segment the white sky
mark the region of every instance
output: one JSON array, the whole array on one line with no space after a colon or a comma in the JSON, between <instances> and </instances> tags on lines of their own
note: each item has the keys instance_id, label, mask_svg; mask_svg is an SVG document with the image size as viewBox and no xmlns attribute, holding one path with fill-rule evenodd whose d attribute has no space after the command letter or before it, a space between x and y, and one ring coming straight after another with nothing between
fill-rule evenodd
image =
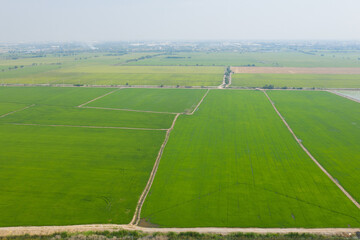
<instances>
[{"instance_id":1,"label":"white sky","mask_svg":"<svg viewBox=\"0 0 360 240\"><path fill-rule=\"evenodd\" d=\"M0 0L0 42L19 41L109 41L132 40L225 40L262 39L267 40L280 39L355 40L360 40L360 0Z\"/></svg>"}]
</instances>

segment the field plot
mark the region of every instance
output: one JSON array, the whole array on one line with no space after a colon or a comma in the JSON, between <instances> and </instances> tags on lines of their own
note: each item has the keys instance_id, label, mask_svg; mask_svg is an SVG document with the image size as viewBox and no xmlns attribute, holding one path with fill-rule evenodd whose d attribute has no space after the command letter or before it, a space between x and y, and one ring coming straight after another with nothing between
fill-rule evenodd
<instances>
[{"instance_id":1,"label":"field plot","mask_svg":"<svg viewBox=\"0 0 360 240\"><path fill-rule=\"evenodd\" d=\"M191 112L201 99L207 90L199 89L142 89L123 89L85 105L85 107L100 107L118 109L127 109L148 111L169 112Z\"/></svg>"},{"instance_id":2,"label":"field plot","mask_svg":"<svg viewBox=\"0 0 360 240\"><path fill-rule=\"evenodd\" d=\"M355 75L345 74L341 75L337 74L280 74L250 73L243 73L239 74L232 74L232 86L253 87L262 87L266 85L273 85L278 88L283 87L305 87L310 88L314 87L319 88L360 88L360 75Z\"/></svg>"},{"instance_id":3,"label":"field plot","mask_svg":"<svg viewBox=\"0 0 360 240\"><path fill-rule=\"evenodd\" d=\"M174 66L170 67L166 66L124 66L113 64L112 65L97 63L86 63L75 65L37 74L31 74L16 78L6 78L2 80L2 82L9 83L26 83L30 84L37 83L63 84L112 85L164 85L197 86L215 86L221 84L224 68L222 67L197 67L193 66L189 67L182 67Z\"/></svg>"},{"instance_id":4,"label":"field plot","mask_svg":"<svg viewBox=\"0 0 360 240\"><path fill-rule=\"evenodd\" d=\"M359 146L360 140L360 107L359 103L349 100L328 92L278 91L269 91L269 95L281 113L292 128L297 136L301 139L303 144L331 175L359 202L360 200L360 150Z\"/></svg>"},{"instance_id":5,"label":"field plot","mask_svg":"<svg viewBox=\"0 0 360 240\"><path fill-rule=\"evenodd\" d=\"M192 86L215 86L221 84L224 69L221 67L178 67L174 66L170 67L166 66L114 66L99 65L97 66L89 66L69 68L53 72L54 76L49 76L53 83L77 83L86 84L109 85L169 85Z\"/></svg>"},{"instance_id":6,"label":"field plot","mask_svg":"<svg viewBox=\"0 0 360 240\"><path fill-rule=\"evenodd\" d=\"M302 52L288 51L280 51L278 52L181 52L174 54L161 55L153 58L135 62L128 63L128 65L159 65L168 66L172 65L191 66L247 66L249 65L275 67L360 67L359 52L355 51L347 53L333 51L321 51L311 54L307 54Z\"/></svg>"},{"instance_id":7,"label":"field plot","mask_svg":"<svg viewBox=\"0 0 360 240\"><path fill-rule=\"evenodd\" d=\"M127 62L136 61L146 56L148 57L159 53L140 53L118 54L110 54L106 52L102 53L85 53L69 56L59 56L56 54L49 54L45 57L29 57L25 56L14 60L9 60L0 55L0 83L8 83L12 84L16 83L33 84L45 84L52 83L52 81L56 80L62 83L58 78L66 79L68 83L71 79L73 84L79 84L82 80L77 78L82 74L77 73L67 74L61 74L57 72L65 69L77 67L84 67L100 68L104 66L112 65L113 66L125 64Z\"/></svg>"},{"instance_id":8,"label":"field plot","mask_svg":"<svg viewBox=\"0 0 360 240\"><path fill-rule=\"evenodd\" d=\"M166 131L149 131L53 127L0 125L0 144L3 148L0 152L0 226L49 225L64 225L98 223L128 223L131 219L138 199L145 186Z\"/></svg>"},{"instance_id":9,"label":"field plot","mask_svg":"<svg viewBox=\"0 0 360 240\"><path fill-rule=\"evenodd\" d=\"M211 90L197 112L191 116L181 115L176 123L162 157L156 177L142 210L142 224L146 225L150 224L165 227L308 227L360 227L360 211L346 197L308 157L298 145L275 112L263 93L259 91L219 90Z\"/></svg>"},{"instance_id":10,"label":"field plot","mask_svg":"<svg viewBox=\"0 0 360 240\"><path fill-rule=\"evenodd\" d=\"M27 106L24 104L8 103L1 103L0 101L0 117L11 112L19 110L25 107Z\"/></svg>"},{"instance_id":11,"label":"field plot","mask_svg":"<svg viewBox=\"0 0 360 240\"><path fill-rule=\"evenodd\" d=\"M175 116L168 114L145 113L139 112L117 111L113 111L98 109L88 109L71 107L35 106L10 115L4 118L0 119L0 123L13 123L26 124L49 125L87 126L102 127L117 127L138 128L161 129L166 129L170 127L174 117Z\"/></svg>"},{"instance_id":12,"label":"field plot","mask_svg":"<svg viewBox=\"0 0 360 240\"><path fill-rule=\"evenodd\" d=\"M113 91L113 89L99 88L77 88L73 87L69 88L51 87L0 87L0 103L12 103L29 104L27 105L36 104L40 105L63 106L77 106L83 103L95 98L99 96L107 93Z\"/></svg>"}]
</instances>

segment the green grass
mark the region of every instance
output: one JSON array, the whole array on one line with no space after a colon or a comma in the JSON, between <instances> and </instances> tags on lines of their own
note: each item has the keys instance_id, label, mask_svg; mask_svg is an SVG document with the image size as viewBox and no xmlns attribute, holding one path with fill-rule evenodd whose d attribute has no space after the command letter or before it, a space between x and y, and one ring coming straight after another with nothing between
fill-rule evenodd
<instances>
[{"instance_id":1,"label":"green grass","mask_svg":"<svg viewBox=\"0 0 360 240\"><path fill-rule=\"evenodd\" d=\"M269 96L271 97L278 109L285 118L296 134L302 141L304 145L332 176L337 179L342 186L360 203L360 173L360 149L359 145L360 141L360 104L328 92L282 91L269 91Z\"/></svg>"},{"instance_id":2,"label":"green grass","mask_svg":"<svg viewBox=\"0 0 360 240\"><path fill-rule=\"evenodd\" d=\"M98 88L83 88L71 87L67 88L53 87L0 87L0 102L5 103L18 103L31 105L32 104L42 105L61 106L77 106L93 99L97 97L106 94L114 89Z\"/></svg>"},{"instance_id":3,"label":"green grass","mask_svg":"<svg viewBox=\"0 0 360 240\"><path fill-rule=\"evenodd\" d=\"M307 227L360 227L360 212L353 204L309 158L299 146L275 112L263 93L259 91L221 90L211 90L197 112L191 116L180 116L165 148L155 180L143 207L141 216L151 223L163 227Z\"/></svg>"},{"instance_id":4,"label":"green grass","mask_svg":"<svg viewBox=\"0 0 360 240\"><path fill-rule=\"evenodd\" d=\"M164 129L170 128L174 115L166 114L147 113L123 111L116 111L97 109L92 109L69 107L39 106L35 106L25 110L12 114L0 119L0 123L11 123L34 124L57 125L97 126L102 127L124 127L141 128Z\"/></svg>"},{"instance_id":5,"label":"green grass","mask_svg":"<svg viewBox=\"0 0 360 240\"><path fill-rule=\"evenodd\" d=\"M155 66L130 66L106 65L102 63L96 63L86 62L88 63L74 65L55 69L51 71L40 71L25 75L14 74L11 78L6 76L10 74L3 74L4 76L0 77L1 83L13 83L36 84L77 84L110 85L169 85L192 86L213 86L220 85L222 81L223 71L223 67L201 67ZM15 73L22 70L14 70L13 73Z\"/></svg>"},{"instance_id":6,"label":"green grass","mask_svg":"<svg viewBox=\"0 0 360 240\"><path fill-rule=\"evenodd\" d=\"M262 87L266 85L273 85L278 88L283 87L305 87L310 88L314 87L319 88L360 88L360 75L352 75L318 74L232 74L232 86L253 87Z\"/></svg>"},{"instance_id":7,"label":"green grass","mask_svg":"<svg viewBox=\"0 0 360 240\"><path fill-rule=\"evenodd\" d=\"M206 92L208 90L198 89L139 89L122 89L95 101L85 106L113 108L143 110L147 111L170 112L191 112L196 106Z\"/></svg>"},{"instance_id":8,"label":"green grass","mask_svg":"<svg viewBox=\"0 0 360 240\"><path fill-rule=\"evenodd\" d=\"M159 149L165 135L165 131L148 131L54 127L20 126L0 125L0 144L3 149L0 153L0 226L47 225L60 225L102 223L128 223L131 219L138 199L145 186Z\"/></svg>"},{"instance_id":9,"label":"green grass","mask_svg":"<svg viewBox=\"0 0 360 240\"><path fill-rule=\"evenodd\" d=\"M6 114L23 108L27 106L23 104L9 103L1 103L0 101L0 116ZM0 119L1 121L1 117Z\"/></svg>"},{"instance_id":10,"label":"green grass","mask_svg":"<svg viewBox=\"0 0 360 240\"><path fill-rule=\"evenodd\" d=\"M67 125L157 128L169 128L175 115L92 109L85 109L74 107L109 92L114 89L93 88L3 87L0 90L0 113L7 113L34 104L35 106L4 117L0 119L0 176L0 226L47 225L61 225L95 223L130 223L137 201L145 186L166 132L162 131L151 131L108 129L32 126L21 126L9 124L14 123L58 125Z\"/></svg>"}]
</instances>

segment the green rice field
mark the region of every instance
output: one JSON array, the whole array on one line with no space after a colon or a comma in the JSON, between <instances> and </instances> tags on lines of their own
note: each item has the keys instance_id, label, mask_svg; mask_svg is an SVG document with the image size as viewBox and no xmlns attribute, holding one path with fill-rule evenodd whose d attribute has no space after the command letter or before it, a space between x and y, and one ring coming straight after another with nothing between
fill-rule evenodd
<instances>
[{"instance_id":1,"label":"green rice field","mask_svg":"<svg viewBox=\"0 0 360 240\"><path fill-rule=\"evenodd\" d=\"M44 65L25 67L22 69L18 69L4 72L0 72L0 83L15 84L69 84L92 85L146 85L199 86L216 86L221 84L224 70L224 67L201 67L191 66L187 67L173 66L123 66L115 64L105 64L101 62L96 63L87 62L83 63L70 63L62 65Z\"/></svg>"},{"instance_id":2,"label":"green rice field","mask_svg":"<svg viewBox=\"0 0 360 240\"><path fill-rule=\"evenodd\" d=\"M310 159L299 146L275 112L263 93L259 91L223 90L210 90L210 92L194 116L181 116L177 122L164 152L152 187L143 207L141 216L143 225L167 227L304 227L310 228L319 227L360 227L360 211L353 204Z\"/></svg>"},{"instance_id":3,"label":"green rice field","mask_svg":"<svg viewBox=\"0 0 360 240\"><path fill-rule=\"evenodd\" d=\"M160 88L30 87L0 87L0 202L0 227L90 224L128 224L133 217L139 198L144 190L167 133L170 132L154 181L142 207L140 225L156 227L251 227L278 228L299 227L303 228L360 227L360 211L303 151L274 110L264 93L256 90ZM358 149L360 116L358 103L328 92L306 91L268 91L270 97L298 136L313 155L344 188L360 202L359 171L360 153ZM138 67L155 75L165 71L197 71L196 68L178 67L158 68L139 66L119 66L126 72ZM174 121L176 114L180 114L173 129L169 129ZM212 72L214 68L204 67L205 71Z\"/></svg>"},{"instance_id":4,"label":"green rice field","mask_svg":"<svg viewBox=\"0 0 360 240\"><path fill-rule=\"evenodd\" d=\"M148 111L169 112L177 113L184 112L191 112L205 94L207 90L197 89L147 89L143 88L143 89L138 88L136 89L122 89L118 91L86 105L92 107L101 107L119 109L131 109Z\"/></svg>"},{"instance_id":5,"label":"green rice field","mask_svg":"<svg viewBox=\"0 0 360 240\"><path fill-rule=\"evenodd\" d=\"M9 87L0 87L0 113L5 114L35 104L31 107L0 118L0 144L3 148L0 152L0 216L0 226L49 225L61 225L99 223L130 223L138 199L145 186L157 155L166 133L165 129L169 128L175 115L165 114L78 108L77 106L113 90L102 88ZM141 128L149 128L149 130L125 129L116 129L116 127ZM55 127L52 125L66 125Z\"/></svg>"},{"instance_id":6,"label":"green rice field","mask_svg":"<svg viewBox=\"0 0 360 240\"><path fill-rule=\"evenodd\" d=\"M293 92L283 91L269 91L269 95L277 107L304 145L332 176L359 202L360 200L360 176L359 172L360 168L360 110L359 103L349 100L328 92L319 92L297 91Z\"/></svg>"},{"instance_id":7,"label":"green rice field","mask_svg":"<svg viewBox=\"0 0 360 240\"><path fill-rule=\"evenodd\" d=\"M11 226L65 225L99 223L128 223L131 219L139 196L145 186L159 148L165 135L165 131L148 131L76 128L32 126L16 126L0 124L0 143L2 147L0 154L0 213L0 227Z\"/></svg>"},{"instance_id":8,"label":"green rice field","mask_svg":"<svg viewBox=\"0 0 360 240\"><path fill-rule=\"evenodd\" d=\"M173 116L169 114L146 113L127 111L112 111L100 109L92 109L72 107L44 106L35 106L10 115L5 118L0 119L0 123L23 124L55 125L82 126L109 127L149 128L152 129L165 129L169 128L173 120Z\"/></svg>"},{"instance_id":9,"label":"green rice field","mask_svg":"<svg viewBox=\"0 0 360 240\"><path fill-rule=\"evenodd\" d=\"M10 112L18 110L23 108L27 106L23 104L9 103L1 103L0 101L0 116L1 116Z\"/></svg>"}]
</instances>

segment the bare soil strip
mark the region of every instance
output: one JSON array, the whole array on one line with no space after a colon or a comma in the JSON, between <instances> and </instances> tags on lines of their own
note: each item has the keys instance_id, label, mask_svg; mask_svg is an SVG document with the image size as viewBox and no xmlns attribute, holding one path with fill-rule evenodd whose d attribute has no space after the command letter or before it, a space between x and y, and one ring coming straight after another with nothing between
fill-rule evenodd
<instances>
[{"instance_id":1,"label":"bare soil strip","mask_svg":"<svg viewBox=\"0 0 360 240\"><path fill-rule=\"evenodd\" d=\"M289 233L303 233L327 235L336 235L351 236L360 231L360 228L314 228L310 229L300 228L218 228L214 227L194 228L145 228L132 225L101 224L95 224L91 225L81 225L59 226L14 227L4 227L0 228L0 237L9 236L16 236L28 234L31 235L46 235L63 232L69 232L73 233L77 232L100 231L109 231L132 230L142 231L149 233L160 232L164 233L171 232L177 232L175 233L186 232L211 233L224 235L237 232L265 234L272 233L284 234Z\"/></svg>"},{"instance_id":2,"label":"bare soil strip","mask_svg":"<svg viewBox=\"0 0 360 240\"><path fill-rule=\"evenodd\" d=\"M225 81L225 77L226 77L224 74L223 79L223 80L221 84L216 88L221 89L225 88L226 82Z\"/></svg>"},{"instance_id":3,"label":"bare soil strip","mask_svg":"<svg viewBox=\"0 0 360 240\"><path fill-rule=\"evenodd\" d=\"M273 102L264 89L263 92L266 96L276 112L286 126L297 142L305 152L321 170L330 178L332 182L336 184L336 185L354 204L358 209L360 209L360 205L344 188L329 174L326 170L311 154L304 146L301 142L297 137L289 125L278 110L277 109Z\"/></svg>"},{"instance_id":4,"label":"bare soil strip","mask_svg":"<svg viewBox=\"0 0 360 240\"><path fill-rule=\"evenodd\" d=\"M80 108L90 108L97 109L110 110L125 111L140 112L151 113L168 114L173 114L175 115L179 113L169 112L161 112L153 111L141 110L125 109L112 108L98 107L93 107L85 106Z\"/></svg>"},{"instance_id":5,"label":"bare soil strip","mask_svg":"<svg viewBox=\"0 0 360 240\"><path fill-rule=\"evenodd\" d=\"M232 83L232 73L233 73L231 70L229 77L229 82L230 83L226 84L225 88L228 88Z\"/></svg>"},{"instance_id":6,"label":"bare soil strip","mask_svg":"<svg viewBox=\"0 0 360 240\"><path fill-rule=\"evenodd\" d=\"M332 93L337 95L348 99L356 102L360 103L360 100L355 98L353 98L350 96L337 92L328 90L328 92Z\"/></svg>"},{"instance_id":7,"label":"bare soil strip","mask_svg":"<svg viewBox=\"0 0 360 240\"><path fill-rule=\"evenodd\" d=\"M186 115L193 115L195 111L196 111L203 101L207 95L210 90L209 88L202 98L195 108L191 113L187 113Z\"/></svg>"},{"instance_id":8,"label":"bare soil strip","mask_svg":"<svg viewBox=\"0 0 360 240\"><path fill-rule=\"evenodd\" d=\"M235 73L253 73L286 74L360 74L360 68L335 68L337 67L331 68L312 68L290 67L231 67L231 70Z\"/></svg>"},{"instance_id":9,"label":"bare soil strip","mask_svg":"<svg viewBox=\"0 0 360 240\"><path fill-rule=\"evenodd\" d=\"M35 106L35 104L32 104L32 105L25 107L21 109L17 110L4 114L0 116L0 118L2 118L17 112L22 111L31 107Z\"/></svg>"},{"instance_id":10,"label":"bare soil strip","mask_svg":"<svg viewBox=\"0 0 360 240\"><path fill-rule=\"evenodd\" d=\"M150 177L147 183L145 188L142 193L137 204L133 217L130 223L130 225L136 225L138 224L140 220L141 210L144 202L150 190L156 174L160 161L162 154L167 143L171 132L173 129L176 121L180 114L177 114L175 117L171 126L167 131L163 144L162 144L160 149L153 168L150 174Z\"/></svg>"},{"instance_id":11,"label":"bare soil strip","mask_svg":"<svg viewBox=\"0 0 360 240\"><path fill-rule=\"evenodd\" d=\"M102 126L90 126L72 125L55 125L39 124L35 124L17 123L7 123L5 124L16 125L31 126L35 126L54 127L67 127L82 128L86 128L105 129L120 129L133 130L137 130L156 131L168 131L168 129L161 129L143 128L138 128L124 127L120 127Z\"/></svg>"},{"instance_id":12,"label":"bare soil strip","mask_svg":"<svg viewBox=\"0 0 360 240\"><path fill-rule=\"evenodd\" d=\"M78 107L82 107L90 103L102 98L115 92L121 89L122 88L117 88L119 89L116 89L103 95L93 99L89 101L78 106Z\"/></svg>"}]
</instances>

